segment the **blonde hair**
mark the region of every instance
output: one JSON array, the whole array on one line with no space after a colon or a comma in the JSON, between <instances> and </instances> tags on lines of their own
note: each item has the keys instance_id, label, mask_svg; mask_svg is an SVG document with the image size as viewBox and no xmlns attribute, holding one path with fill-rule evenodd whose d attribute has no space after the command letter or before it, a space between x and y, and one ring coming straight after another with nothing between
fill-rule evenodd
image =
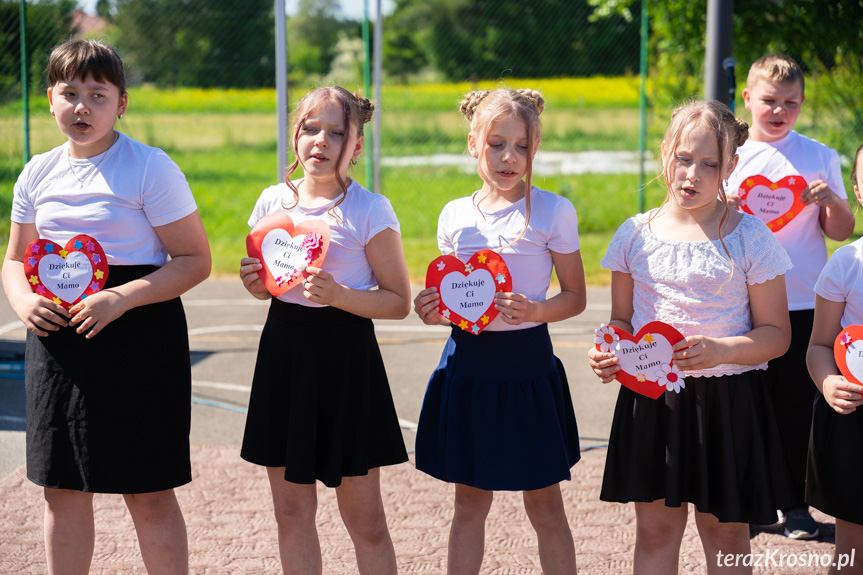
<instances>
[{"instance_id":1,"label":"blonde hair","mask_svg":"<svg viewBox=\"0 0 863 575\"><path fill-rule=\"evenodd\" d=\"M805 89L805 84L803 71L794 59L786 55L780 54L771 54L762 57L754 62L750 67L747 78L747 88L751 90L757 82L763 80L782 84L799 82L802 93Z\"/></svg>"},{"instance_id":2,"label":"blonde hair","mask_svg":"<svg viewBox=\"0 0 863 575\"><path fill-rule=\"evenodd\" d=\"M521 120L526 127L528 144L527 153L527 167L525 177L525 225L521 232L513 241L498 250L513 244L522 238L527 229L530 218L530 194L532 187L532 166L536 143L541 135L541 123L539 117L544 109L545 102L541 94L534 89L522 89L516 90L501 88L493 90L479 90L468 93L460 103L459 109L469 123L471 132L477 143L480 176L482 177L482 158L485 153L488 132L495 121L504 118Z\"/></svg>"},{"instance_id":3,"label":"blonde hair","mask_svg":"<svg viewBox=\"0 0 863 575\"><path fill-rule=\"evenodd\" d=\"M287 209L294 207L299 201L299 191L290 179L300 164L298 149L298 139L308 117L319 107L325 103L335 103L343 110L345 134L349 134L351 124L356 128L358 138L363 136L363 126L372 119L375 107L374 102L361 96L360 92L352 93L339 86L320 87L306 94L298 104L294 113L296 118L292 140L292 146L295 159L288 167L286 172L285 181L293 192L295 201L291 206L282 205ZM343 161L347 146L342 146L335 163L336 169L336 178L342 190L342 195L329 211L335 218L335 208L345 199L347 192L347 184L338 170Z\"/></svg>"},{"instance_id":4,"label":"blonde hair","mask_svg":"<svg viewBox=\"0 0 863 575\"><path fill-rule=\"evenodd\" d=\"M727 201L722 179L728 164L735 157L738 148L749 138L749 125L744 121L735 117L728 106L718 101L708 101L698 100L682 105L673 111L670 124L663 140L662 154L663 166L663 174L667 188L667 196L660 208L669 202L671 193L671 175L676 151L685 135L697 128L702 128L715 136L720 156L717 185L719 198L725 205ZM727 208L719 220L719 239L728 254L723 238L723 228L728 217Z\"/></svg>"}]
</instances>

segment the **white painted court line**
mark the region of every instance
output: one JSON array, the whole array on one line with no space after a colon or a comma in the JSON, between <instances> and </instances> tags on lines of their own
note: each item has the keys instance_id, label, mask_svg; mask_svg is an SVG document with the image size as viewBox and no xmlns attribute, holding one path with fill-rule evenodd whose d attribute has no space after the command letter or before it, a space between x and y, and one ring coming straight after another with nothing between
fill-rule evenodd
<instances>
[{"instance_id":1,"label":"white painted court line","mask_svg":"<svg viewBox=\"0 0 863 575\"><path fill-rule=\"evenodd\" d=\"M192 387L200 387L230 391L234 391L248 393L251 391L251 385L229 383L197 380L192 379Z\"/></svg>"},{"instance_id":2,"label":"white painted court line","mask_svg":"<svg viewBox=\"0 0 863 575\"><path fill-rule=\"evenodd\" d=\"M23 424L26 423L26 419L23 417L0 415L0 421Z\"/></svg>"},{"instance_id":3,"label":"white painted court line","mask_svg":"<svg viewBox=\"0 0 863 575\"><path fill-rule=\"evenodd\" d=\"M1 325L0 326L0 335L14 331L19 329L24 330L24 324L20 321L15 321L11 322Z\"/></svg>"}]
</instances>

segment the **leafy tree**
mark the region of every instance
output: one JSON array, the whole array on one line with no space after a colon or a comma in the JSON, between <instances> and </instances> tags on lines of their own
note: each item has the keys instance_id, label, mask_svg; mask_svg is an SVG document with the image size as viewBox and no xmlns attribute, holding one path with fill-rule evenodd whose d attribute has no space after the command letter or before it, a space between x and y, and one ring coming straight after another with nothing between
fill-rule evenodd
<instances>
[{"instance_id":1,"label":"leafy tree","mask_svg":"<svg viewBox=\"0 0 863 575\"><path fill-rule=\"evenodd\" d=\"M414 29L416 33L412 43L396 34L390 37L389 47L396 45L404 49L398 58L388 61L391 73L402 75L410 66L423 62L420 50L429 63L451 80L460 81L470 78L497 78L504 74L520 76L538 76L620 74L638 67L638 25L616 15L595 23L587 22L592 10L585 0L473 0L399 0L386 28L399 30Z\"/></svg>"},{"instance_id":2,"label":"leafy tree","mask_svg":"<svg viewBox=\"0 0 863 575\"><path fill-rule=\"evenodd\" d=\"M732 52L738 62L738 70L746 71L752 62L767 53L785 53L795 58L805 70L830 70L844 58L863 53L863 29L860 24L863 13L863 0L844 0L840 2L820 0L734 0ZM665 0L661 2L651 2L649 10L651 60L655 73L651 74L657 81L663 99L678 100L699 94L705 51L704 43L706 27L707 0ZM635 0L587 0L594 8L594 21L616 16L632 20L641 8Z\"/></svg>"},{"instance_id":3,"label":"leafy tree","mask_svg":"<svg viewBox=\"0 0 863 575\"><path fill-rule=\"evenodd\" d=\"M228 0L185 0L179 3L174 0L117 0L116 11L117 45L134 76L139 75L141 80L164 86L237 87L274 86L274 32L272 4L271 0L246 0L239 2Z\"/></svg>"},{"instance_id":4,"label":"leafy tree","mask_svg":"<svg viewBox=\"0 0 863 575\"><path fill-rule=\"evenodd\" d=\"M288 22L288 53L289 75L292 82L305 82L312 78L320 78L328 72L336 55L340 33L352 36L358 35L357 23L341 20L337 15L340 7L338 0L300 0L297 14Z\"/></svg>"},{"instance_id":5,"label":"leafy tree","mask_svg":"<svg viewBox=\"0 0 863 575\"><path fill-rule=\"evenodd\" d=\"M45 91L47 59L52 48L68 37L72 19L72 11L76 5L75 0L44 0L40 2L27 2L27 51L29 62L29 83L32 94ZM21 71L20 54L21 42L19 20L20 3L16 0L1 0L0 5L0 43L4 48L0 55L0 104L21 97Z\"/></svg>"},{"instance_id":6,"label":"leafy tree","mask_svg":"<svg viewBox=\"0 0 863 575\"><path fill-rule=\"evenodd\" d=\"M830 130L824 142L847 154L853 154L863 129L863 65L860 58L863 53L863 0L734 0L732 52L737 61L742 86L751 63L767 53L784 53L793 57L816 83L807 85L807 105L827 110L838 122L838 127ZM654 102L667 104L700 94L702 84L707 0L666 0L650 4L650 37ZM595 9L594 18L602 19L612 14L631 19L636 3L632 0L589 0Z\"/></svg>"}]
</instances>

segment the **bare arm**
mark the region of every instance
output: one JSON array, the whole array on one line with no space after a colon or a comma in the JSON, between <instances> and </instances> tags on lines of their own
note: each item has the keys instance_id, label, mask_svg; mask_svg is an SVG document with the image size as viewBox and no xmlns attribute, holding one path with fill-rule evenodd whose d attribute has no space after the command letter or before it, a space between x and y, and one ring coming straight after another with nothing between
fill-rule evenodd
<instances>
[{"instance_id":1,"label":"bare arm","mask_svg":"<svg viewBox=\"0 0 863 575\"><path fill-rule=\"evenodd\" d=\"M850 382L840 374L835 362L833 346L836 337L841 331L841 320L845 307L845 302L833 302L816 295L815 317L806 360L810 376L831 407L840 414L853 413L863 402L863 388L855 383Z\"/></svg>"},{"instance_id":2,"label":"bare arm","mask_svg":"<svg viewBox=\"0 0 863 575\"><path fill-rule=\"evenodd\" d=\"M331 274L319 268L309 266L306 270L310 275L304 284L304 296L310 301L339 308L359 316L374 319L402 319L410 312L410 285L400 235L388 227L373 237L366 246L366 256L378 283L378 290L356 290L336 283Z\"/></svg>"},{"instance_id":3,"label":"bare arm","mask_svg":"<svg viewBox=\"0 0 863 575\"><path fill-rule=\"evenodd\" d=\"M633 329L631 322L634 313L633 296L634 283L631 274L620 272L612 272L612 306L610 324L632 333ZM588 351L588 357L590 366L604 384L615 379L615 373L619 370L618 359L614 354L601 352L592 347Z\"/></svg>"},{"instance_id":4,"label":"bare arm","mask_svg":"<svg viewBox=\"0 0 863 575\"><path fill-rule=\"evenodd\" d=\"M56 331L62 326L66 326L71 314L61 306L33 292L26 278L23 261L24 255L28 244L38 239L38 234L35 224L22 224L11 222L10 237L2 269L2 279L4 290L12 308L28 330L39 336L47 336L49 332Z\"/></svg>"},{"instance_id":5,"label":"bare arm","mask_svg":"<svg viewBox=\"0 0 863 575\"><path fill-rule=\"evenodd\" d=\"M820 207L819 222L824 233L828 237L837 241L843 241L849 238L853 231L855 223L855 217L847 201L835 194L829 186L822 180L814 180L802 191L801 198L805 204L815 204Z\"/></svg>"},{"instance_id":6,"label":"bare arm","mask_svg":"<svg viewBox=\"0 0 863 575\"><path fill-rule=\"evenodd\" d=\"M558 276L561 292L550 299L538 302L532 301L522 294L509 292L498 293L495 297L495 306L505 323L516 325L526 322L548 323L563 320L581 313L586 307L586 293L583 264L579 250L568 254L551 252L553 264Z\"/></svg>"}]
</instances>

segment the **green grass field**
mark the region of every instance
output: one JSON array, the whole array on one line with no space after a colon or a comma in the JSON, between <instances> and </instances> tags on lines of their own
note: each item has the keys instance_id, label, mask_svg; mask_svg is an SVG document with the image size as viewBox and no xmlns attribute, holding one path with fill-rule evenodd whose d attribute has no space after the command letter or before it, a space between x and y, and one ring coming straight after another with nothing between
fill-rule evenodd
<instances>
[{"instance_id":1,"label":"green grass field","mask_svg":"<svg viewBox=\"0 0 863 575\"><path fill-rule=\"evenodd\" d=\"M129 111L117 128L143 143L163 148L183 169L194 193L210 239L216 274L234 274L245 249L246 221L261 190L277 181L275 94L273 90L159 90L143 86L131 89ZM513 80L508 85L541 88L547 100L541 149L550 151L637 150L638 137L638 78L595 78L579 79ZM385 86L381 109L383 157L465 152L467 127L457 110L457 101L472 87L466 84L431 84L415 86ZM478 176L456 167L383 167L381 192L391 199L401 223L405 253L412 279L421 282L427 265L438 253L435 238L438 213L447 201L470 193L482 184ZM578 210L582 252L589 284L607 284L610 275L598 265L612 234L622 221L639 210L638 175L583 174L567 176L535 176L537 186L568 197ZM23 165L21 106L13 103L0 108L0 214L0 248L5 252L13 185ZM46 98L34 98L31 105L31 154L41 153L65 141L48 112ZM649 115L648 151L657 150L667 120L662 113ZM645 189L646 207L658 205L666 194L660 181L651 181ZM365 186L365 167L362 161L354 170L354 177ZM832 129L821 114L819 125L822 130ZM798 123L803 132L808 119L804 116ZM863 232L863 223L858 223L856 238ZM832 241L831 250L840 245Z\"/></svg>"}]
</instances>

